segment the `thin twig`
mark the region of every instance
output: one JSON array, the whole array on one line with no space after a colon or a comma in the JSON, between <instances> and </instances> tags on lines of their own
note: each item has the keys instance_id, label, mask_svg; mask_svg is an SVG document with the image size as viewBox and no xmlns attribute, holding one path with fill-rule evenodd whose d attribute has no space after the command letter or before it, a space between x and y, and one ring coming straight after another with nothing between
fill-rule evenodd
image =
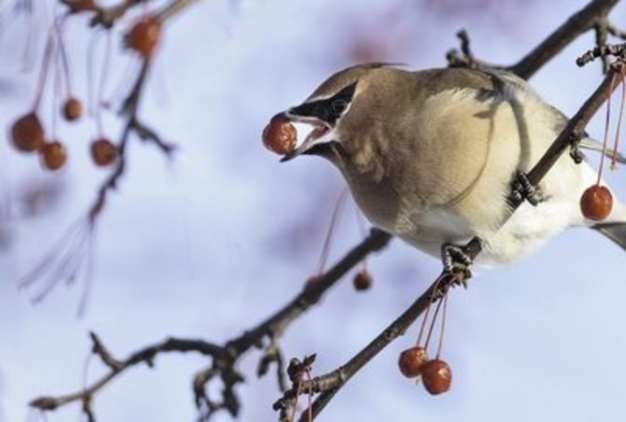
<instances>
[{"instance_id":1,"label":"thin twig","mask_svg":"<svg viewBox=\"0 0 626 422\"><path fill-rule=\"evenodd\" d=\"M614 26L609 23L607 26L607 31L613 36L619 38L623 40L626 40L626 31L620 29Z\"/></svg>"},{"instance_id":2,"label":"thin twig","mask_svg":"<svg viewBox=\"0 0 626 422\"><path fill-rule=\"evenodd\" d=\"M468 32L463 29L456 34L460 41L460 51L453 49L446 54L448 65L452 67L487 68L497 68L504 69L517 75L524 79L528 79L548 62L559 54L578 37L592 29L596 29L596 46L601 47L606 39L606 34L610 33L619 36L624 34L608 23L608 14L619 0L594 0L572 16L529 53L515 64L508 66L495 65L475 58L470 47L470 40Z\"/></svg>"},{"instance_id":3,"label":"thin twig","mask_svg":"<svg viewBox=\"0 0 626 422\"><path fill-rule=\"evenodd\" d=\"M509 67L508 70L525 79L529 79L532 75L562 51L577 38L584 33L593 28L596 23L605 18L613 7L617 4L619 0L593 0L584 8L572 16L562 25L534 49L528 54L515 64Z\"/></svg>"},{"instance_id":4,"label":"thin twig","mask_svg":"<svg viewBox=\"0 0 626 422\"><path fill-rule=\"evenodd\" d=\"M161 22L168 20L198 0L177 0L170 3L164 7L156 13L157 19Z\"/></svg>"},{"instance_id":5,"label":"thin twig","mask_svg":"<svg viewBox=\"0 0 626 422\"><path fill-rule=\"evenodd\" d=\"M53 410L72 402L89 400L100 390L127 370L139 364L144 363L151 367L153 366L155 357L159 354L173 352L196 352L206 356L218 356L224 352L222 347L200 340L195 340L172 338L167 339L163 342L152 345L135 352L124 360L118 361L111 356L108 351L103 353L104 347L99 339L95 334L91 333L94 351L110 369L110 371L87 387L74 393L56 397L45 396L37 398L30 402L30 406L42 410ZM110 365L113 360L116 365Z\"/></svg>"}]
</instances>

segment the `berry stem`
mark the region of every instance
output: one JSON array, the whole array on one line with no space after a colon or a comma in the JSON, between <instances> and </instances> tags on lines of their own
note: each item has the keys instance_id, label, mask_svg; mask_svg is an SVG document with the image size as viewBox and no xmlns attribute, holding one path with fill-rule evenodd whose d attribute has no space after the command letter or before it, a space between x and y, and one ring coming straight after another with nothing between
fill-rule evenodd
<instances>
[{"instance_id":1,"label":"berry stem","mask_svg":"<svg viewBox=\"0 0 626 422\"><path fill-rule=\"evenodd\" d=\"M421 342L430 311L431 305L432 307L433 300L431 299L425 310L424 317L420 329L416 343L417 346L419 346ZM436 282L433 291L434 292L438 291L440 284L443 279L440 276ZM428 343L428 339L427 342L425 343ZM430 333L429 336L430 338Z\"/></svg>"},{"instance_id":2,"label":"berry stem","mask_svg":"<svg viewBox=\"0 0 626 422\"><path fill-rule=\"evenodd\" d=\"M435 309L428 333L426 341L424 347L427 351L431 340L432 336L439 312L442 306L443 300L439 300Z\"/></svg>"},{"instance_id":3,"label":"berry stem","mask_svg":"<svg viewBox=\"0 0 626 422\"><path fill-rule=\"evenodd\" d=\"M28 15L27 20L26 26L28 27L26 35L26 40L24 44L24 49L22 55L21 66L22 64L22 70L30 70L33 63L34 38L33 33L36 27L34 13L32 7L33 7L29 0L24 0L23 6L26 14ZM14 11L15 15L20 12ZM12 16L13 18L17 18L17 16Z\"/></svg>"},{"instance_id":4,"label":"berry stem","mask_svg":"<svg viewBox=\"0 0 626 422\"><path fill-rule=\"evenodd\" d=\"M99 33L95 33L97 34L93 34L89 42L87 57L86 69L87 69L86 75L87 81L87 107L89 116L93 117L95 113L94 98L94 57L95 45L98 38Z\"/></svg>"},{"instance_id":5,"label":"berry stem","mask_svg":"<svg viewBox=\"0 0 626 422\"><path fill-rule=\"evenodd\" d=\"M615 136L613 153L611 159L611 170L615 170L617 165L617 159L619 143L621 130L621 126L624 114L625 103L626 99L626 85L625 81L626 75L626 68L622 67L620 71L621 78L622 94L620 109Z\"/></svg>"},{"instance_id":6,"label":"berry stem","mask_svg":"<svg viewBox=\"0 0 626 422\"><path fill-rule=\"evenodd\" d=\"M368 273L368 268L367 261L368 263L367 259L364 259L361 264L361 272L365 274L366 273Z\"/></svg>"},{"instance_id":7,"label":"berry stem","mask_svg":"<svg viewBox=\"0 0 626 422\"><path fill-rule=\"evenodd\" d=\"M355 212L355 219L357 226L357 228L363 238L367 237L367 229L364 221L363 216L360 212L357 207L353 207L353 208ZM367 271L368 264L368 259L367 257L363 259L362 264L362 271Z\"/></svg>"},{"instance_id":8,"label":"berry stem","mask_svg":"<svg viewBox=\"0 0 626 422\"><path fill-rule=\"evenodd\" d=\"M295 401L293 404L292 411L291 409L291 414L288 420L290 422L294 422L295 420L295 416L297 409L299 399L301 391L301 385L302 383L298 380L296 387L296 390Z\"/></svg>"},{"instance_id":9,"label":"berry stem","mask_svg":"<svg viewBox=\"0 0 626 422\"><path fill-rule=\"evenodd\" d=\"M440 357L443 345L445 329L447 312L448 300L448 294L447 292L442 300L443 302L443 311L441 320L441 324L439 340L436 356L436 359L439 359Z\"/></svg>"},{"instance_id":10,"label":"berry stem","mask_svg":"<svg viewBox=\"0 0 626 422\"><path fill-rule=\"evenodd\" d=\"M52 140L57 138L56 134L57 118L57 111L61 103L62 80L61 79L61 68L58 62L60 59L60 55L55 55L54 60L53 66L52 85L52 97L51 101L52 105L51 122L51 134L50 139Z\"/></svg>"},{"instance_id":11,"label":"berry stem","mask_svg":"<svg viewBox=\"0 0 626 422\"><path fill-rule=\"evenodd\" d=\"M307 413L308 421L313 421L312 404L312 398L313 392L311 388L309 388L307 408ZM311 382L311 372L308 368L305 372L308 384L309 383Z\"/></svg>"},{"instance_id":12,"label":"berry stem","mask_svg":"<svg viewBox=\"0 0 626 422\"><path fill-rule=\"evenodd\" d=\"M55 50L55 41L54 32L51 32L48 38L44 52L43 60L36 93L33 104L31 109L34 111L38 110L45 88L50 62Z\"/></svg>"},{"instance_id":13,"label":"berry stem","mask_svg":"<svg viewBox=\"0 0 626 422\"><path fill-rule=\"evenodd\" d=\"M55 24L56 36L57 36L61 62L63 71L63 75L66 89L68 97L72 97L73 89L72 89L70 69L68 56L67 51L65 47L63 36L63 31L65 27L65 20L68 15L63 15L56 19L55 20Z\"/></svg>"},{"instance_id":14,"label":"berry stem","mask_svg":"<svg viewBox=\"0 0 626 422\"><path fill-rule=\"evenodd\" d=\"M103 136L104 131L102 117L102 106L104 99L104 93L106 85L106 82L108 78L111 59L111 31L109 30L106 34L105 56L99 83L97 97L97 101L95 113L99 136Z\"/></svg>"},{"instance_id":15,"label":"berry stem","mask_svg":"<svg viewBox=\"0 0 626 422\"><path fill-rule=\"evenodd\" d=\"M612 94L615 84L616 74L614 73L611 78L609 88L609 94L607 100L605 123L602 152L600 159L598 174L596 185L600 185L604 164L608 143L608 137L610 126L611 102Z\"/></svg>"},{"instance_id":16,"label":"berry stem","mask_svg":"<svg viewBox=\"0 0 626 422\"><path fill-rule=\"evenodd\" d=\"M419 346L423 337L424 332L425 328L429 315L432 304L432 302L430 302L426 308L422 322L419 333L417 338L416 345Z\"/></svg>"},{"instance_id":17,"label":"berry stem","mask_svg":"<svg viewBox=\"0 0 626 422\"><path fill-rule=\"evenodd\" d=\"M347 196L347 188L344 188L341 192L336 202L324 242L318 266L318 274L322 274L326 266L331 245L335 232L337 222L344 209Z\"/></svg>"}]
</instances>

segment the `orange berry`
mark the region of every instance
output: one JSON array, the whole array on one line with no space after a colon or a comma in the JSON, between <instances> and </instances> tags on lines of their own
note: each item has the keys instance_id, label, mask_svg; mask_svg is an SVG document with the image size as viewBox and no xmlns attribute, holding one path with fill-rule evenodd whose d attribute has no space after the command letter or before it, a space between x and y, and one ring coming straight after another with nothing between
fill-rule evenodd
<instances>
[{"instance_id":1,"label":"orange berry","mask_svg":"<svg viewBox=\"0 0 626 422\"><path fill-rule=\"evenodd\" d=\"M105 166L109 165L115 161L117 157L118 153L117 147L108 139L104 138L100 138L92 142L91 147L91 152L92 158L95 164L99 166Z\"/></svg>"},{"instance_id":2,"label":"orange berry","mask_svg":"<svg viewBox=\"0 0 626 422\"><path fill-rule=\"evenodd\" d=\"M145 58L149 57L154 51L160 39L161 31L161 24L159 20L152 16L145 16L136 22L130 30L125 34L125 44L127 48L134 50Z\"/></svg>"},{"instance_id":3,"label":"orange berry","mask_svg":"<svg viewBox=\"0 0 626 422\"><path fill-rule=\"evenodd\" d=\"M452 378L452 372L450 366L445 361L438 359L434 359L426 362L421 366L422 379L425 389L432 395L437 395L446 392L450 389Z\"/></svg>"},{"instance_id":4,"label":"orange berry","mask_svg":"<svg viewBox=\"0 0 626 422\"><path fill-rule=\"evenodd\" d=\"M368 289L372 286L373 279L371 275L367 270L363 269L353 277L353 284L354 288L358 291L363 291Z\"/></svg>"},{"instance_id":5,"label":"orange berry","mask_svg":"<svg viewBox=\"0 0 626 422\"><path fill-rule=\"evenodd\" d=\"M63 106L63 111L62 109L63 117L68 121L73 121L78 119L82 114L82 105L81 101L73 97L69 97L66 101Z\"/></svg>"},{"instance_id":6,"label":"orange berry","mask_svg":"<svg viewBox=\"0 0 626 422\"><path fill-rule=\"evenodd\" d=\"M61 0L65 5L69 7L71 13L78 13L86 11L93 11L97 9L97 7L94 0Z\"/></svg>"},{"instance_id":7,"label":"orange berry","mask_svg":"<svg viewBox=\"0 0 626 422\"><path fill-rule=\"evenodd\" d=\"M604 220L611 213L613 202L612 194L607 187L598 185L592 185L591 187L587 188L581 197L580 202L581 211L585 218L596 221Z\"/></svg>"},{"instance_id":8,"label":"orange berry","mask_svg":"<svg viewBox=\"0 0 626 422\"><path fill-rule=\"evenodd\" d=\"M61 142L57 141L50 142L44 143L40 151L43 166L49 170L57 170L64 166L66 162L67 158L67 150Z\"/></svg>"},{"instance_id":9,"label":"orange berry","mask_svg":"<svg viewBox=\"0 0 626 422\"><path fill-rule=\"evenodd\" d=\"M400 354L398 364L400 370L403 375L408 378L414 378L419 377L422 373L422 369L424 365L428 360L427 352L424 347L419 346L415 346L405 350Z\"/></svg>"},{"instance_id":10,"label":"orange berry","mask_svg":"<svg viewBox=\"0 0 626 422\"><path fill-rule=\"evenodd\" d=\"M44 129L38 117L35 112L31 112L16 120L12 126L11 133L13 144L17 150L24 152L34 152L40 148L44 141Z\"/></svg>"},{"instance_id":11,"label":"orange berry","mask_svg":"<svg viewBox=\"0 0 626 422\"><path fill-rule=\"evenodd\" d=\"M264 146L271 151L281 155L285 155L293 151L295 147L297 136L297 131L291 122L282 114L277 114L271 119L269 124L264 128L262 136Z\"/></svg>"}]
</instances>

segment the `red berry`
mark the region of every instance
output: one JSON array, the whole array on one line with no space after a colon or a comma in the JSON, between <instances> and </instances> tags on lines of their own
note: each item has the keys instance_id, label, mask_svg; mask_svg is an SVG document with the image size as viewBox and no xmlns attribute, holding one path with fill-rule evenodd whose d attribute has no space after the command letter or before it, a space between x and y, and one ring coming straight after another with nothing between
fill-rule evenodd
<instances>
[{"instance_id":1,"label":"red berry","mask_svg":"<svg viewBox=\"0 0 626 422\"><path fill-rule=\"evenodd\" d=\"M354 288L358 291L363 291L368 289L372 286L373 279L371 275L368 271L364 269L355 275L353 279L353 284Z\"/></svg>"},{"instance_id":2,"label":"red berry","mask_svg":"<svg viewBox=\"0 0 626 422\"><path fill-rule=\"evenodd\" d=\"M419 377L422 373L422 369L424 365L428 360L427 352L422 346L415 346L401 352L398 363L401 373L408 378L414 378Z\"/></svg>"},{"instance_id":3,"label":"red berry","mask_svg":"<svg viewBox=\"0 0 626 422\"><path fill-rule=\"evenodd\" d=\"M264 146L271 151L281 155L285 155L292 152L295 147L297 136L297 131L291 122L282 114L277 114L271 119L269 124L264 128L262 136Z\"/></svg>"},{"instance_id":4,"label":"red berry","mask_svg":"<svg viewBox=\"0 0 626 422\"><path fill-rule=\"evenodd\" d=\"M105 166L109 165L115 161L117 157L118 153L117 147L109 140L105 138L101 138L92 142L91 147L91 152L92 158L96 165L101 166Z\"/></svg>"},{"instance_id":5,"label":"red berry","mask_svg":"<svg viewBox=\"0 0 626 422\"><path fill-rule=\"evenodd\" d=\"M65 5L69 7L71 13L78 13L86 11L92 11L98 9L94 1L95 0L61 0Z\"/></svg>"},{"instance_id":6,"label":"red berry","mask_svg":"<svg viewBox=\"0 0 626 422\"><path fill-rule=\"evenodd\" d=\"M613 201L612 194L606 186L594 185L585 190L585 191L581 197L580 202L581 211L585 218L597 221L603 220L608 217L612 209Z\"/></svg>"},{"instance_id":7,"label":"red berry","mask_svg":"<svg viewBox=\"0 0 626 422\"><path fill-rule=\"evenodd\" d=\"M64 166L67 159L67 153L66 149L63 144L58 141L51 141L53 142L44 143L40 151L43 166L49 170L57 170Z\"/></svg>"},{"instance_id":8,"label":"red berry","mask_svg":"<svg viewBox=\"0 0 626 422\"><path fill-rule=\"evenodd\" d=\"M40 148L44 141L44 130L35 112L31 112L16 120L12 126L11 133L13 144L17 150L24 152L34 152Z\"/></svg>"},{"instance_id":9,"label":"red berry","mask_svg":"<svg viewBox=\"0 0 626 422\"><path fill-rule=\"evenodd\" d=\"M63 106L63 117L68 121L73 121L78 119L82 114L82 105L81 101L73 97L69 97Z\"/></svg>"},{"instance_id":10,"label":"red berry","mask_svg":"<svg viewBox=\"0 0 626 422\"><path fill-rule=\"evenodd\" d=\"M425 389L432 395L437 395L446 392L450 389L452 378L452 374L450 366L445 361L438 359L434 359L426 362L421 366L422 379Z\"/></svg>"},{"instance_id":11,"label":"red berry","mask_svg":"<svg viewBox=\"0 0 626 422\"><path fill-rule=\"evenodd\" d=\"M134 50L145 58L149 57L154 51L160 39L161 31L161 24L159 20L152 16L145 16L134 24L134 26L125 34L125 45L130 49Z\"/></svg>"}]
</instances>

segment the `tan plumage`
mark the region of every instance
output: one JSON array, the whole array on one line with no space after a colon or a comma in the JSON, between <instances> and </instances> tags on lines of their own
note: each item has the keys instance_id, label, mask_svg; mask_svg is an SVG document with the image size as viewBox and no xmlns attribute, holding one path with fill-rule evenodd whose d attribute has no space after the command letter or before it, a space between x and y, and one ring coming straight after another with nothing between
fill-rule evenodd
<instances>
[{"instance_id":1,"label":"tan plumage","mask_svg":"<svg viewBox=\"0 0 626 422\"><path fill-rule=\"evenodd\" d=\"M536 163L564 126L566 120L560 112L542 101L523 80L502 71L485 72L466 69L439 69L411 72L380 64L351 67L334 75L321 85L303 104L285 112L290 119L326 127L325 132L316 131L291 156L307 153L325 156L342 172L358 205L373 224L430 254L438 256L444 243L462 245L477 234L486 244L478 260L488 263L506 263L516 259L568 226L588 224L579 211L578 201L583 190L595 182L595 172L586 164L577 165L567 156L562 157L540 185L546 200L535 207L525 202L504 226L511 212L506 200L511 191L511 185L518 172L526 172ZM607 221L626 223L626 209L618 202ZM625 246L624 228L610 230L613 239ZM339 100L347 102L343 108Z\"/></svg>"}]
</instances>

